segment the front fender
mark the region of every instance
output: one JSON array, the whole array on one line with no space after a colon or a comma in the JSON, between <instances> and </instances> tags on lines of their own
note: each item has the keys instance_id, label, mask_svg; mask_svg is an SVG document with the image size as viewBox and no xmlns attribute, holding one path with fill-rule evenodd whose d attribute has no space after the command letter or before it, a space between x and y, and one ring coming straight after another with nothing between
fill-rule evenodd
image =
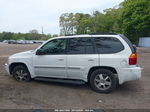
<instances>
[{"instance_id":1,"label":"front fender","mask_svg":"<svg viewBox=\"0 0 150 112\"><path fill-rule=\"evenodd\" d=\"M22 64L26 65L26 66L30 73L32 79L33 78L35 77L33 65L32 61L32 57L30 57L26 58L28 57L24 58L23 57L21 58L17 57L19 58L11 58L9 61L9 66L10 68L12 64Z\"/></svg>"}]
</instances>

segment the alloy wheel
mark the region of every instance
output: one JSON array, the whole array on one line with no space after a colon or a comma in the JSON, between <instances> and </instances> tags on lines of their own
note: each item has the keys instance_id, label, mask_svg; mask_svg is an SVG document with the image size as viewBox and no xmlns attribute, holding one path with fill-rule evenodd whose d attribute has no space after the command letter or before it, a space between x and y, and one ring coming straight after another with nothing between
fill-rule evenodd
<instances>
[{"instance_id":1,"label":"alloy wheel","mask_svg":"<svg viewBox=\"0 0 150 112\"><path fill-rule=\"evenodd\" d=\"M94 82L95 86L100 90L106 90L110 88L112 83L111 79L108 75L104 74L99 74L95 77Z\"/></svg>"}]
</instances>

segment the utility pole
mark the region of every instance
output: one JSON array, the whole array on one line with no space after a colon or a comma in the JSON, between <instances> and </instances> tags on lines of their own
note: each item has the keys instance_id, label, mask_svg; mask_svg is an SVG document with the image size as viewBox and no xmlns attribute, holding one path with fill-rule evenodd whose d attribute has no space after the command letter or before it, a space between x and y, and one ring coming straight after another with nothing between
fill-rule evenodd
<instances>
[{"instance_id":1,"label":"utility pole","mask_svg":"<svg viewBox=\"0 0 150 112\"><path fill-rule=\"evenodd\" d=\"M43 27L42 25L41 29L42 27L42 34L44 34Z\"/></svg>"}]
</instances>

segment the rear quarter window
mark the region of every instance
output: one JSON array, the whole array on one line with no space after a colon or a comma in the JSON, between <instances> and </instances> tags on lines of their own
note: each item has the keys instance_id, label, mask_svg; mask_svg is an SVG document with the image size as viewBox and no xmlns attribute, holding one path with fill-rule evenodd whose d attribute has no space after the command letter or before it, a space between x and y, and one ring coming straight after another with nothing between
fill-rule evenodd
<instances>
[{"instance_id":1,"label":"rear quarter window","mask_svg":"<svg viewBox=\"0 0 150 112\"><path fill-rule=\"evenodd\" d=\"M95 44L95 45L99 54L110 54L119 52L123 50L124 50L124 46L122 44L119 39L112 37L96 37L94 38Z\"/></svg>"},{"instance_id":2,"label":"rear quarter window","mask_svg":"<svg viewBox=\"0 0 150 112\"><path fill-rule=\"evenodd\" d=\"M132 53L136 53L136 47L134 48L132 43L131 42L126 36L122 35L119 36L129 45L129 46L132 52Z\"/></svg>"}]
</instances>

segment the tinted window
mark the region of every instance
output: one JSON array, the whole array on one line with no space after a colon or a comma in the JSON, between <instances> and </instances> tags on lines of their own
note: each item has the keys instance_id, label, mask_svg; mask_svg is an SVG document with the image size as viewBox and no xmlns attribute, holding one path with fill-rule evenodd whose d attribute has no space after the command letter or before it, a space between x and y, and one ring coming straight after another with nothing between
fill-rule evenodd
<instances>
[{"instance_id":1,"label":"tinted window","mask_svg":"<svg viewBox=\"0 0 150 112\"><path fill-rule=\"evenodd\" d=\"M87 38L83 37L85 38L71 38L69 39L69 43L68 50L69 48L68 53L71 54L93 54L94 52L94 46L91 38Z\"/></svg>"},{"instance_id":2,"label":"tinted window","mask_svg":"<svg viewBox=\"0 0 150 112\"><path fill-rule=\"evenodd\" d=\"M66 46L66 39L54 39L56 40L52 40L43 46L42 49L44 49L47 54L65 54Z\"/></svg>"},{"instance_id":3,"label":"tinted window","mask_svg":"<svg viewBox=\"0 0 150 112\"><path fill-rule=\"evenodd\" d=\"M136 53L136 46L134 49L133 45L129 39L123 35L120 35L126 42L129 46L132 52L132 53Z\"/></svg>"},{"instance_id":4,"label":"tinted window","mask_svg":"<svg viewBox=\"0 0 150 112\"><path fill-rule=\"evenodd\" d=\"M125 48L124 47L121 43L117 38L109 37L99 37L97 38L98 37L94 38L95 42L98 52L99 53L103 54L116 53L121 51Z\"/></svg>"}]
</instances>

